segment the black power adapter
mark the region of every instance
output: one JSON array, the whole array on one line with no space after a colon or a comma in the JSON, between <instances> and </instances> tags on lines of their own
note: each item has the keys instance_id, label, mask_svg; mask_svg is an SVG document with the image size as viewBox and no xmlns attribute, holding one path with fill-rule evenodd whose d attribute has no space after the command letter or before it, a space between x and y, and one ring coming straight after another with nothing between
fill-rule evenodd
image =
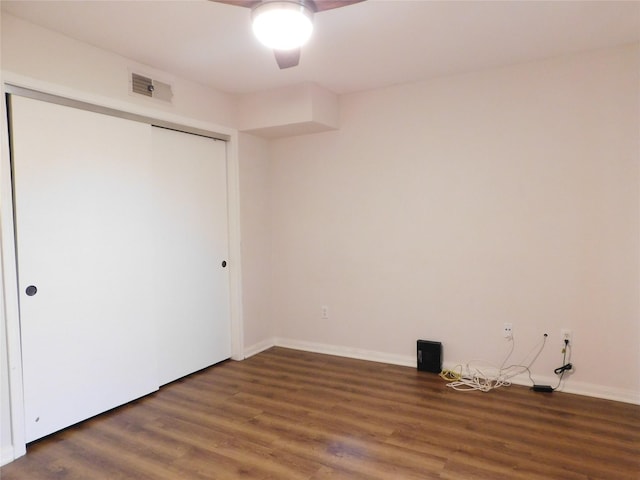
<instances>
[{"instance_id":1,"label":"black power adapter","mask_svg":"<svg viewBox=\"0 0 640 480\"><path fill-rule=\"evenodd\" d=\"M532 388L533 391L538 392L552 393L554 391L552 387L549 385L534 385Z\"/></svg>"}]
</instances>

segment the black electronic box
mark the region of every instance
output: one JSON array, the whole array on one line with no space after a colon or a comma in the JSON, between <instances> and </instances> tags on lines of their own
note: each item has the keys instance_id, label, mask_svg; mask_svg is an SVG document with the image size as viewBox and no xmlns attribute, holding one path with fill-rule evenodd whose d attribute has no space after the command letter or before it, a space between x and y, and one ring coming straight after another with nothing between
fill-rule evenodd
<instances>
[{"instance_id":1,"label":"black electronic box","mask_svg":"<svg viewBox=\"0 0 640 480\"><path fill-rule=\"evenodd\" d=\"M417 370L438 373L442 372L442 343L440 342L421 340L417 340Z\"/></svg>"}]
</instances>

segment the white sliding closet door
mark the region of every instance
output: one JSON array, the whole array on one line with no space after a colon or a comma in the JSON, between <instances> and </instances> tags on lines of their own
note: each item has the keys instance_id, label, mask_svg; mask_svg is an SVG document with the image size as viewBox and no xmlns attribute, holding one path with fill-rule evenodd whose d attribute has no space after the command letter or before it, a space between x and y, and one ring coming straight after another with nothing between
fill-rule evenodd
<instances>
[{"instance_id":1,"label":"white sliding closet door","mask_svg":"<svg viewBox=\"0 0 640 480\"><path fill-rule=\"evenodd\" d=\"M154 210L156 230L155 289L157 297L158 361L160 381L162 385L228 358L231 352L229 299L228 252L226 150L225 142L204 137L155 127L153 133Z\"/></svg>"},{"instance_id":2,"label":"white sliding closet door","mask_svg":"<svg viewBox=\"0 0 640 480\"><path fill-rule=\"evenodd\" d=\"M26 440L31 441L146 394L158 388L156 340L152 306L153 275L150 246L153 240L149 223L151 216L151 126L140 123L13 95L11 99L11 119L22 342Z\"/></svg>"}]
</instances>

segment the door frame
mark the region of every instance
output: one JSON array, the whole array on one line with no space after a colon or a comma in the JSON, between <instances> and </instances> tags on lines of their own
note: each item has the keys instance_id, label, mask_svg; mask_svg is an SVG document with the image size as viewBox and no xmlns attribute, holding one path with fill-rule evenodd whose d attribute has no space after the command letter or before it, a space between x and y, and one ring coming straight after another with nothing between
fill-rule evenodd
<instances>
[{"instance_id":1,"label":"door frame","mask_svg":"<svg viewBox=\"0 0 640 480\"><path fill-rule=\"evenodd\" d=\"M2 463L6 463L26 454L24 402L23 391L19 304L15 234L13 193L8 116L6 97L7 93L65 105L129 119L214 138L226 141L226 148L229 230L228 234L229 258L231 337L231 359L244 360L244 338L242 314L239 181L238 136L237 130L132 104L124 105L114 100L73 91L68 88L18 76L3 71L3 78L0 87L0 130L0 264L2 268L0 276L0 313L6 323L6 353L0 344L0 352L3 356L2 361L7 363L11 425L12 452L2 451Z\"/></svg>"}]
</instances>

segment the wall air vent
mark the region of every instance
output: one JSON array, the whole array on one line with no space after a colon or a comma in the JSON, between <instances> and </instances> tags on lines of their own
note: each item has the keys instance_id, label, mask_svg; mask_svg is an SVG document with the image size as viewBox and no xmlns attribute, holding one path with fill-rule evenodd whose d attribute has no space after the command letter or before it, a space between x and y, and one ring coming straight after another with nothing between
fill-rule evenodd
<instances>
[{"instance_id":1,"label":"wall air vent","mask_svg":"<svg viewBox=\"0 0 640 480\"><path fill-rule=\"evenodd\" d=\"M131 92L142 95L167 102L171 102L173 94L172 95L171 85L164 83L136 73L132 73L131 80Z\"/></svg>"},{"instance_id":2,"label":"wall air vent","mask_svg":"<svg viewBox=\"0 0 640 480\"><path fill-rule=\"evenodd\" d=\"M151 97L154 89L152 79L143 76L138 74L132 73L132 92Z\"/></svg>"}]
</instances>

